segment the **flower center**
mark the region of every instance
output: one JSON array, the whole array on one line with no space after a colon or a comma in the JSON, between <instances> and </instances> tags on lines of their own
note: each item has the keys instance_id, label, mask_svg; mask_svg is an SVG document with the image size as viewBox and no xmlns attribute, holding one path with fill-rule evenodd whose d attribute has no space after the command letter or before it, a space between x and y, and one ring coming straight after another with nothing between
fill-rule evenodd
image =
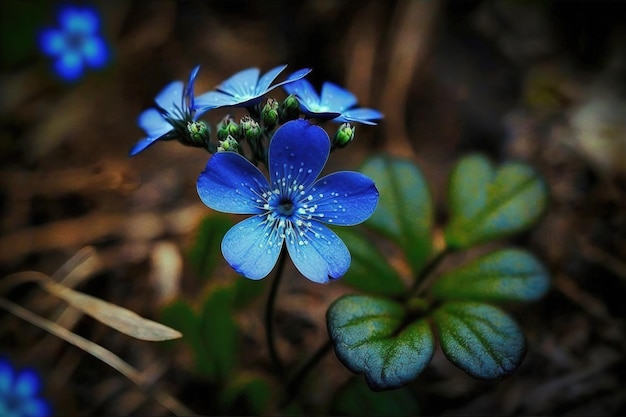
<instances>
[{"instance_id":1,"label":"flower center","mask_svg":"<svg viewBox=\"0 0 626 417\"><path fill-rule=\"evenodd\" d=\"M286 198L282 198L276 207L276 211L278 215L286 217L293 215L294 211L295 211L293 201L290 199Z\"/></svg>"}]
</instances>

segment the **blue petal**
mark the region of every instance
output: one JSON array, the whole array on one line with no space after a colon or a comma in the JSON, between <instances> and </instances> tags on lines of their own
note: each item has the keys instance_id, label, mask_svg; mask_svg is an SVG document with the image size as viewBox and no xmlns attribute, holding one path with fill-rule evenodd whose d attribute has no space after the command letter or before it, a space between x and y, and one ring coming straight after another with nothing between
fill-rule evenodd
<instances>
[{"instance_id":1,"label":"blue petal","mask_svg":"<svg viewBox=\"0 0 626 417\"><path fill-rule=\"evenodd\" d=\"M129 152L129 156L131 156L131 157L136 155L159 140L161 138L157 137L146 137L141 140L134 145Z\"/></svg>"},{"instance_id":2,"label":"blue petal","mask_svg":"<svg viewBox=\"0 0 626 417\"><path fill-rule=\"evenodd\" d=\"M189 102L188 103L189 108L192 109L195 107L194 91L194 83L200 68L199 65L194 68L190 74L189 79L185 88L185 93L184 91L185 98L187 98Z\"/></svg>"},{"instance_id":3,"label":"blue petal","mask_svg":"<svg viewBox=\"0 0 626 417\"><path fill-rule=\"evenodd\" d=\"M54 66L57 73L64 79L69 81L73 81L77 79L82 75L83 69L83 62L81 58L77 53L71 52L66 52L59 57L55 62Z\"/></svg>"},{"instance_id":4,"label":"blue petal","mask_svg":"<svg viewBox=\"0 0 626 417\"><path fill-rule=\"evenodd\" d=\"M7 396L11 392L13 384L14 371L10 363L3 359L0 359L0 398Z\"/></svg>"},{"instance_id":5,"label":"blue petal","mask_svg":"<svg viewBox=\"0 0 626 417\"><path fill-rule=\"evenodd\" d=\"M325 82L322 88L320 105L321 104L322 108L327 108L341 113L345 110L350 108L357 104L357 98L350 92L330 82Z\"/></svg>"},{"instance_id":6,"label":"blue petal","mask_svg":"<svg viewBox=\"0 0 626 417\"><path fill-rule=\"evenodd\" d=\"M319 108L320 98L315 90L309 81L304 79L284 85L283 88L288 94L292 94L297 96L299 100L301 105L305 105L309 109L311 110Z\"/></svg>"},{"instance_id":7,"label":"blue petal","mask_svg":"<svg viewBox=\"0 0 626 417\"><path fill-rule=\"evenodd\" d=\"M150 138L158 138L164 135L172 130L173 128L163 117L159 111L153 108L151 108L146 110L141 113L138 119L138 124L146 133Z\"/></svg>"},{"instance_id":8,"label":"blue petal","mask_svg":"<svg viewBox=\"0 0 626 417\"><path fill-rule=\"evenodd\" d=\"M99 18L96 12L90 9L80 9L73 7L68 7L60 11L59 19L62 26L66 31L76 34L93 34L98 30L99 22Z\"/></svg>"},{"instance_id":9,"label":"blue petal","mask_svg":"<svg viewBox=\"0 0 626 417\"><path fill-rule=\"evenodd\" d=\"M59 31L54 29L47 29L40 32L39 37L39 44L41 49L44 54L51 56L56 56L61 54L65 52L68 47L66 40L65 35Z\"/></svg>"},{"instance_id":10,"label":"blue petal","mask_svg":"<svg viewBox=\"0 0 626 417\"><path fill-rule=\"evenodd\" d=\"M50 406L48 402L42 399L38 398L30 398L20 404L19 410L20 416L25 417L47 417L52 415L52 411Z\"/></svg>"},{"instance_id":11,"label":"blue petal","mask_svg":"<svg viewBox=\"0 0 626 417\"><path fill-rule=\"evenodd\" d=\"M234 106L240 103L239 99L228 94L216 91L210 91L199 96L195 97L195 102L194 109L203 111L207 111L209 110L227 106Z\"/></svg>"},{"instance_id":12,"label":"blue petal","mask_svg":"<svg viewBox=\"0 0 626 417\"><path fill-rule=\"evenodd\" d=\"M361 123L369 125L375 125L378 123L374 122L383 118L383 114L377 110L366 108L357 108L359 109L354 109L343 112L341 116L332 121L339 122L352 122Z\"/></svg>"},{"instance_id":13,"label":"blue petal","mask_svg":"<svg viewBox=\"0 0 626 417\"><path fill-rule=\"evenodd\" d=\"M197 191L204 204L217 211L236 214L256 214L264 212L262 207L264 202L260 195L269 190L268 182L259 169L242 156L234 152L217 152L208 162L204 170L200 175L197 182Z\"/></svg>"},{"instance_id":14,"label":"blue petal","mask_svg":"<svg viewBox=\"0 0 626 417\"><path fill-rule=\"evenodd\" d=\"M267 221L266 216L253 216L239 223L230 229L224 237L221 245L223 256L234 270L248 278L256 280L263 278L269 274L275 265L281 250L283 239L281 234L273 231Z\"/></svg>"},{"instance_id":15,"label":"blue petal","mask_svg":"<svg viewBox=\"0 0 626 417\"><path fill-rule=\"evenodd\" d=\"M85 59L89 65L95 68L100 68L107 62L108 56L107 50L105 42L101 39L97 37L91 37L87 39L86 38L82 46L82 52Z\"/></svg>"},{"instance_id":16,"label":"blue petal","mask_svg":"<svg viewBox=\"0 0 626 417\"><path fill-rule=\"evenodd\" d=\"M243 99L255 96L257 83L260 72L258 68L248 68L237 73L220 84L216 89L222 92L233 96L238 99Z\"/></svg>"},{"instance_id":17,"label":"blue petal","mask_svg":"<svg viewBox=\"0 0 626 417\"><path fill-rule=\"evenodd\" d=\"M267 92L270 85L276 78L288 65L281 65L283 66L278 66L272 69L263 75L258 81L255 88L254 95L262 95ZM275 88L276 86L272 87Z\"/></svg>"},{"instance_id":18,"label":"blue petal","mask_svg":"<svg viewBox=\"0 0 626 417\"><path fill-rule=\"evenodd\" d=\"M182 102L183 86L183 81L173 81L163 88L160 93L156 96L155 101L160 107L167 111L170 115L175 116L179 115L176 109L177 108L182 110L183 100Z\"/></svg>"},{"instance_id":19,"label":"blue petal","mask_svg":"<svg viewBox=\"0 0 626 417\"><path fill-rule=\"evenodd\" d=\"M292 83L301 79L307 75L313 70L309 68L304 68L293 72L283 81L273 86L272 88Z\"/></svg>"},{"instance_id":20,"label":"blue petal","mask_svg":"<svg viewBox=\"0 0 626 417\"><path fill-rule=\"evenodd\" d=\"M317 208L313 214L314 218L321 222L337 225L343 225L348 226L358 224L369 218L375 210L378 200L379 193L371 179L363 174L356 172L341 171L331 174L318 180L309 191L313 197L311 204L316 204Z\"/></svg>"},{"instance_id":21,"label":"blue petal","mask_svg":"<svg viewBox=\"0 0 626 417\"><path fill-rule=\"evenodd\" d=\"M325 164L330 152L330 140L324 129L305 120L299 119L285 123L277 130L270 142L268 154L270 181L274 188L278 187L278 184L284 181L297 181L297 184L307 187L314 182L319 175Z\"/></svg>"},{"instance_id":22,"label":"blue petal","mask_svg":"<svg viewBox=\"0 0 626 417\"><path fill-rule=\"evenodd\" d=\"M288 252L296 268L307 278L312 281L319 283L326 283L330 279L337 279L344 275L350 265L351 259L349 251L341 239L333 232L323 225L316 222L311 222L311 226L306 228L300 229L305 232L296 239L287 238L287 246Z\"/></svg>"},{"instance_id":23,"label":"blue petal","mask_svg":"<svg viewBox=\"0 0 626 417\"><path fill-rule=\"evenodd\" d=\"M26 369L21 371L18 375L16 380L14 384L14 394L19 397L24 398L33 397L40 391L41 387L41 383L39 378L37 374L33 371L29 369Z\"/></svg>"}]
</instances>

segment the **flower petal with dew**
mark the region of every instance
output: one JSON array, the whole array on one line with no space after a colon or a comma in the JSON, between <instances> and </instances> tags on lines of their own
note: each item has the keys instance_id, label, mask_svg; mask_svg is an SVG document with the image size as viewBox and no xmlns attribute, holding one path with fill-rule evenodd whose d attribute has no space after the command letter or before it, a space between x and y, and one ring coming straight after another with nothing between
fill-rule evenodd
<instances>
[{"instance_id":1,"label":"flower petal with dew","mask_svg":"<svg viewBox=\"0 0 626 417\"><path fill-rule=\"evenodd\" d=\"M293 82L299 80L308 74L312 70L307 68L298 70L291 74L283 81L272 85L272 83L288 65L282 65L274 68L260 77L260 70L257 68L249 68L241 71L235 74L220 84L215 90L203 94L196 97L195 108L200 109L205 111L222 107L249 107L258 104L267 93L276 88Z\"/></svg>"},{"instance_id":2,"label":"flower petal with dew","mask_svg":"<svg viewBox=\"0 0 626 417\"><path fill-rule=\"evenodd\" d=\"M307 80L302 79L292 83L284 85L283 88L288 94L293 94L299 99L301 111L309 117L341 123L348 122L361 123L375 126L377 121L383 118L382 113L376 110L367 108L355 108L357 101L356 97L349 91L329 82L324 83L320 95L318 95L313 87Z\"/></svg>"},{"instance_id":3,"label":"flower petal with dew","mask_svg":"<svg viewBox=\"0 0 626 417\"><path fill-rule=\"evenodd\" d=\"M187 135L187 123L196 121L204 112L193 110L194 97L193 88L200 66L196 66L191 72L186 86L182 81L173 81L161 90L155 99L156 107L147 109L141 113L138 119L138 124L145 132L147 136L135 144L129 152L130 156L134 156L159 140L171 139L178 135Z\"/></svg>"},{"instance_id":4,"label":"flower petal with dew","mask_svg":"<svg viewBox=\"0 0 626 417\"><path fill-rule=\"evenodd\" d=\"M219 152L212 157L199 177L197 187L200 198L210 208L227 213L248 214L253 216L236 225L226 234L222 242L222 252L227 262L239 273L251 279L261 279L270 273L278 259L283 243L298 270L309 280L320 283L339 278L346 272L350 264L350 255L344 243L325 224L345 226L361 223L371 216L377 205L378 192L372 180L361 173L345 171L337 172L318 179L330 152L330 139L323 129L301 119L285 123L275 133L270 142L268 156L269 182L259 169L242 156L233 152Z\"/></svg>"},{"instance_id":5,"label":"flower petal with dew","mask_svg":"<svg viewBox=\"0 0 626 417\"><path fill-rule=\"evenodd\" d=\"M45 417L51 415L51 408L49 403L44 399L39 396L41 389L41 382L38 376L33 370L25 369L18 371L5 359L0 358L0 415L4 416L25 417Z\"/></svg>"},{"instance_id":6,"label":"flower petal with dew","mask_svg":"<svg viewBox=\"0 0 626 417\"><path fill-rule=\"evenodd\" d=\"M93 9L86 7L66 6L59 8L58 14L60 29L46 28L39 33L39 44L43 53L56 59L53 66L57 74L66 81L74 81L81 76L86 66L101 68L107 63L109 56L106 43L99 33L100 20L97 12Z\"/></svg>"}]
</instances>

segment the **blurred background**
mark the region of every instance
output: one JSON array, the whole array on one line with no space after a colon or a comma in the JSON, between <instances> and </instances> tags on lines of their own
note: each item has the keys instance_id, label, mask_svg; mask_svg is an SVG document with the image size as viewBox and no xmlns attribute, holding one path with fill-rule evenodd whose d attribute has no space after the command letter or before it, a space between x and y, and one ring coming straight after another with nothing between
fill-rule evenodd
<instances>
[{"instance_id":1,"label":"blurred background","mask_svg":"<svg viewBox=\"0 0 626 417\"><path fill-rule=\"evenodd\" d=\"M257 66L264 72L280 64L314 69L308 78L316 87L329 80L352 90L362 106L380 109L386 117L377 127L358 126L356 142L331 157L330 168L355 169L367 155L384 152L411 158L422 168L438 204L438 221L445 221L445 186L452 164L467 152L484 152L497 162L512 158L530 163L546 177L552 194L549 210L534 230L512 241L527 246L550 268L553 288L542 301L511 310L529 339L526 360L513 376L498 382L476 381L448 363L439 350L427 370L405 389L423 414L489 414L616 415L626 412L626 303L626 48L626 2L528 0L414 1L410 0L130 1L75 2L96 9L109 55L104 68L87 68L77 81L64 81L52 70L52 59L41 52L36 36L42 28L58 26L56 1L10 0L0 3L0 280L17 271L36 270L51 276L86 246L95 260L76 273L75 288L159 321L161 308L175 298L196 295L203 287L188 264L188 251L201 220L211 211L198 200L194 184L209 155L173 142L159 143L131 159L127 151L143 136L136 119L168 82L186 79L193 66L201 65L195 93L208 91L238 70ZM170 411L132 382L92 356L3 311L0 317L0 352L18 364L34 366L42 373L46 396L61 415L171 415ZM67 312L61 302L28 283L2 295L109 349L140 371L143 378L198 414L250 413L248 408L220 409L211 394L215 387L197 374L185 348L134 340L75 312ZM323 316L329 304L347 290L338 282L324 287L308 282L292 271L293 279L285 280L278 303L279 348L287 360L309 355L328 338ZM332 400L351 375L330 352L322 362L322 376L303 391L303 413L343 413ZM262 371L267 357L257 322L263 302L251 305L236 318L244 339L246 366ZM205 117L215 125L226 112L211 112ZM270 400L266 413L277 413ZM73 270L73 263L57 274Z\"/></svg>"}]
</instances>

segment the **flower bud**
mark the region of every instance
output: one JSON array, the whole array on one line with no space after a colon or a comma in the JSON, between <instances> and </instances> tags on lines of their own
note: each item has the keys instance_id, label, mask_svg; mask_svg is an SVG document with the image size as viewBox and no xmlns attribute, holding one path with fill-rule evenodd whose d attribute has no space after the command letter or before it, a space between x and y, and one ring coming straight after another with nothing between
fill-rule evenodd
<instances>
[{"instance_id":1,"label":"flower bud","mask_svg":"<svg viewBox=\"0 0 626 417\"><path fill-rule=\"evenodd\" d=\"M210 131L208 125L203 121L191 121L187 123L187 138L183 138L182 142L187 145L195 146L200 147L204 147L208 141L210 136Z\"/></svg>"},{"instance_id":2,"label":"flower bud","mask_svg":"<svg viewBox=\"0 0 626 417\"><path fill-rule=\"evenodd\" d=\"M217 149L217 152L224 152L226 151L239 152L239 144L236 139L232 136L229 135L226 139L222 140L219 141L219 145Z\"/></svg>"},{"instance_id":3,"label":"flower bud","mask_svg":"<svg viewBox=\"0 0 626 417\"><path fill-rule=\"evenodd\" d=\"M279 105L278 101L272 98L268 98L268 99L261 112L261 119L265 127L269 130L273 129L276 125L278 121L278 113Z\"/></svg>"},{"instance_id":4,"label":"flower bud","mask_svg":"<svg viewBox=\"0 0 626 417\"><path fill-rule=\"evenodd\" d=\"M355 128L349 123L342 123L334 136L332 143L334 147L338 148L342 148L348 145L354 138L355 132Z\"/></svg>"},{"instance_id":5,"label":"flower bud","mask_svg":"<svg viewBox=\"0 0 626 417\"><path fill-rule=\"evenodd\" d=\"M243 137L247 140L251 142L256 142L262 136L262 131L259 123L249 116L245 114L240 121L240 130Z\"/></svg>"},{"instance_id":6,"label":"flower bud","mask_svg":"<svg viewBox=\"0 0 626 417\"><path fill-rule=\"evenodd\" d=\"M233 118L228 115L218 124L217 131L217 136L220 141L224 141L230 136L236 139L239 137L240 128L238 124L235 123Z\"/></svg>"},{"instance_id":7,"label":"flower bud","mask_svg":"<svg viewBox=\"0 0 626 417\"><path fill-rule=\"evenodd\" d=\"M284 123L288 121L297 119L300 113L299 108L299 102L295 95L291 94L285 98L279 107L279 119L280 123Z\"/></svg>"}]
</instances>

